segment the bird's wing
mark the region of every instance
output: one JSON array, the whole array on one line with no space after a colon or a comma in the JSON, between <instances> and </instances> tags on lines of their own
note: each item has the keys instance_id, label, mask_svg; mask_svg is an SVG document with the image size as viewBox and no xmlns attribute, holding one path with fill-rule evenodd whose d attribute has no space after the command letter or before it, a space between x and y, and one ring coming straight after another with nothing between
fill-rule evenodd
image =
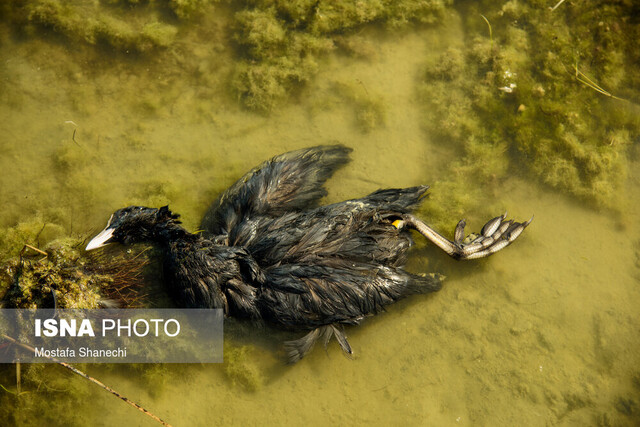
<instances>
[{"instance_id":1,"label":"bird's wing","mask_svg":"<svg viewBox=\"0 0 640 427\"><path fill-rule=\"evenodd\" d=\"M297 211L314 206L320 198L326 195L326 191L323 187L324 182L341 166L348 162L351 149L341 145L314 147L285 153L263 163L249 172L218 197L205 214L201 224L202 230L211 235L224 235L229 233L236 225L249 218L262 215L275 216L292 211Z\"/></svg>"},{"instance_id":2,"label":"bird's wing","mask_svg":"<svg viewBox=\"0 0 640 427\"><path fill-rule=\"evenodd\" d=\"M403 265L406 251L413 244L409 231L401 229L395 224L402 215L412 211L420 202L427 189L426 185L412 188L380 190L362 198L324 206L299 213L289 213L264 220L239 224L228 234L228 243L246 248L260 265L264 268L278 264L328 262L333 259L339 259L357 262L362 261L369 261L386 265Z\"/></svg>"},{"instance_id":3,"label":"bird's wing","mask_svg":"<svg viewBox=\"0 0 640 427\"><path fill-rule=\"evenodd\" d=\"M351 263L347 265L287 264L266 270L266 280L261 290L260 303L264 317L286 326L313 328L335 323L358 323L363 317L381 311L387 305L410 294L434 292L440 288L442 277L436 274L420 276L411 274L400 268L364 263Z\"/></svg>"}]
</instances>

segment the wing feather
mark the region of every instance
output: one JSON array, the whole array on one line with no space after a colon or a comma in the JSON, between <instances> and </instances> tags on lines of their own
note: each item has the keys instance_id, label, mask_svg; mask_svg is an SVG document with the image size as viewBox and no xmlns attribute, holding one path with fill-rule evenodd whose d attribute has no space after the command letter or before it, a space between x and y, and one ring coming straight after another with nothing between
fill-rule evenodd
<instances>
[{"instance_id":1,"label":"wing feather","mask_svg":"<svg viewBox=\"0 0 640 427\"><path fill-rule=\"evenodd\" d=\"M323 184L337 169L348 162L351 149L341 145L332 145L328 146L319 146L285 153L263 163L249 172L218 197L209 208L201 223L201 228L211 236L228 235L236 226L253 217L260 216L276 216L287 212L298 211L312 207L326 194Z\"/></svg>"}]
</instances>

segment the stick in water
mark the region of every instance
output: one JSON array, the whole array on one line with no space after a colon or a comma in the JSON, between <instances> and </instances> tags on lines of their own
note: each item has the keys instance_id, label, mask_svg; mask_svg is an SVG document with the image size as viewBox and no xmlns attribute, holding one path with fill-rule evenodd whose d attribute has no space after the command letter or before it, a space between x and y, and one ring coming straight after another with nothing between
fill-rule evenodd
<instances>
[{"instance_id":1,"label":"stick in water","mask_svg":"<svg viewBox=\"0 0 640 427\"><path fill-rule=\"evenodd\" d=\"M171 425L138 404L130 400L95 378L88 375L69 364L52 357L47 357L47 358L60 365L66 368L99 386L128 404L132 406L163 425L171 427ZM26 344L21 343L9 336L2 334L2 337L16 345L31 352L35 352L34 348Z\"/></svg>"},{"instance_id":2,"label":"stick in water","mask_svg":"<svg viewBox=\"0 0 640 427\"><path fill-rule=\"evenodd\" d=\"M21 393L21 368L20 359L16 359L16 385L17 395L19 396Z\"/></svg>"}]
</instances>

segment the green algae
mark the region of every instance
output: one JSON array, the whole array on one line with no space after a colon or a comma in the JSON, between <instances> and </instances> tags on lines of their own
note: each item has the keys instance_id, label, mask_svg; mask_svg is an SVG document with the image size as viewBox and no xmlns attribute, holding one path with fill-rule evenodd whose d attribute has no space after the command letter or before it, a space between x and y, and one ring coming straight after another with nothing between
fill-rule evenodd
<instances>
[{"instance_id":1,"label":"green algae","mask_svg":"<svg viewBox=\"0 0 640 427\"><path fill-rule=\"evenodd\" d=\"M450 2L445 0L415 1L417 0L345 2L303 0L294 2L266 0L241 2L232 5L233 24L229 26L230 36L236 43L237 63L230 77L230 83L237 98L249 109L267 113L282 105L317 76L318 65L327 53L338 48L354 54L370 54L371 48L367 46L349 41L349 37L366 26L379 25L392 31L405 30L415 25L430 25L438 22ZM48 31L72 41L107 47L123 53L148 53L171 47L184 40L178 32L178 26L161 12L167 7L179 20L201 19L226 8L208 0L171 0L165 5L159 2L111 1L112 8L99 8L80 2L67 3L56 0L35 0L17 4L8 10L21 32Z\"/></svg>"},{"instance_id":2,"label":"green algae","mask_svg":"<svg viewBox=\"0 0 640 427\"><path fill-rule=\"evenodd\" d=\"M0 419L6 425L80 425L84 424L78 417L78 408L86 407L88 395L98 398L91 406L101 406L102 394L95 394L97 390L106 394L92 383L71 373L67 370L52 364L23 364L21 366L21 393L18 394L15 385L15 366L11 364L3 364L0 368L0 377L3 381L0 385ZM113 365L105 364L73 364L76 368L96 378L100 379L109 374L113 375L115 365L122 371L117 376L119 381L133 378L147 389L149 396L155 398L164 394L166 389L167 371L164 365L144 364ZM181 372L184 379L188 378L184 369L179 365L173 365L173 372ZM60 413L44 409L56 406ZM118 406L110 415L118 412Z\"/></svg>"},{"instance_id":3,"label":"green algae","mask_svg":"<svg viewBox=\"0 0 640 427\"><path fill-rule=\"evenodd\" d=\"M210 5L218 1L219 0L169 0L169 7L179 19L193 19L201 16L208 11L210 11Z\"/></svg>"},{"instance_id":4,"label":"green algae","mask_svg":"<svg viewBox=\"0 0 640 427\"><path fill-rule=\"evenodd\" d=\"M226 345L224 360L225 358L224 366L225 372L232 385L236 386L246 391L253 392L257 391L262 387L264 380L263 376L260 370L253 360L252 353L252 347L248 346L238 346Z\"/></svg>"},{"instance_id":5,"label":"green algae","mask_svg":"<svg viewBox=\"0 0 640 427\"><path fill-rule=\"evenodd\" d=\"M499 179L512 169L504 166L517 160L545 184L603 206L612 207L619 205L618 196L627 176L626 151L640 132L638 107L624 100L600 94L576 78L577 70L606 86L610 92L634 100L640 95L630 84L636 73L624 71L634 69L633 40L624 35L632 30L630 21L624 17L631 15L632 6L624 3L601 8L589 2L573 2L552 13L541 5L510 1L497 10L486 5L487 17L493 30L490 38L478 14L468 14L467 24L478 31L463 48L452 47L426 68L421 97L436 119L429 123L429 128L441 138L457 146L467 159L467 171L472 175L476 172Z\"/></svg>"},{"instance_id":6,"label":"green algae","mask_svg":"<svg viewBox=\"0 0 640 427\"><path fill-rule=\"evenodd\" d=\"M24 14L26 23L34 29L40 28L54 32L75 41L80 41L93 45L104 45L125 53L132 52L144 53L160 48L166 48L172 44L178 29L173 25L157 21L153 21L141 23L131 23L126 20L116 16L102 13L85 5L79 6L55 0L40 0L25 5L21 12Z\"/></svg>"},{"instance_id":7,"label":"green algae","mask_svg":"<svg viewBox=\"0 0 640 427\"><path fill-rule=\"evenodd\" d=\"M84 241L73 238L62 238L51 241L40 250L32 246L25 246L18 258L12 258L2 264L0 272L0 293L3 307L12 308L50 308L57 307L63 309L94 309L117 304L123 307L132 307L141 305L140 293L143 282L142 270L149 261L142 252L107 255L88 256L83 249Z\"/></svg>"},{"instance_id":8,"label":"green algae","mask_svg":"<svg viewBox=\"0 0 640 427\"><path fill-rule=\"evenodd\" d=\"M471 211L477 217L483 215L494 215L506 208L497 202L500 182L505 175L509 167L509 160L506 154L506 144L502 143L491 144L479 138L469 137L464 142L464 155L450 164L448 177L434 182L434 191L429 192L429 200L421 207L420 212L430 219L430 223L439 229L448 231L453 230L460 219L468 218Z\"/></svg>"},{"instance_id":9,"label":"green algae","mask_svg":"<svg viewBox=\"0 0 640 427\"><path fill-rule=\"evenodd\" d=\"M313 1L305 0L293 2L266 0L249 2L234 14L234 38L238 43L241 60L234 74L233 85L243 103L251 109L263 112L269 112L289 98L293 93L314 78L322 56L339 45L344 46L344 35L352 33L366 25L377 24L398 29L413 24L430 24L437 22L447 2L443 1L421 1L407 0L392 2L374 0L355 3L347 1ZM372 120L365 116L364 121Z\"/></svg>"},{"instance_id":10,"label":"green algae","mask_svg":"<svg viewBox=\"0 0 640 427\"><path fill-rule=\"evenodd\" d=\"M40 213L27 220L24 220L14 226L4 230L0 237L0 262L3 262L19 253L26 243L38 247L41 243L45 244L55 239L65 237L66 231L64 227L54 222L46 221Z\"/></svg>"},{"instance_id":11,"label":"green algae","mask_svg":"<svg viewBox=\"0 0 640 427\"><path fill-rule=\"evenodd\" d=\"M370 92L361 81L349 82L344 82L338 81L333 84L333 91L338 99L347 103L353 109L354 123L357 128L366 134L384 126L386 119L386 105L384 97L382 95Z\"/></svg>"},{"instance_id":12,"label":"green algae","mask_svg":"<svg viewBox=\"0 0 640 427\"><path fill-rule=\"evenodd\" d=\"M21 374L22 392L19 396L15 389L15 368L13 364L4 364L0 369L0 376L3 380L0 395L0 417L5 425L31 425L44 423L50 425L78 425L76 414L78 406L86 404L86 397L95 385L83 380L71 379L67 370L42 364L22 364ZM60 408L60 413L54 413L43 410L43 402L48 402L45 406L50 406L53 402ZM41 414L35 419L33 411L37 411ZM84 365L78 367L84 370Z\"/></svg>"},{"instance_id":13,"label":"green algae","mask_svg":"<svg viewBox=\"0 0 640 427\"><path fill-rule=\"evenodd\" d=\"M36 308L53 307L54 298L52 293L55 292L55 300L59 308L98 308L100 299L100 288L112 280L106 275L94 276L85 274L82 270L83 264L80 260L80 252L76 246L81 242L68 240L62 242L56 241L45 248L48 255L46 259L29 262L15 260L3 268L3 273L2 283L11 285L4 298L6 307L21 308Z\"/></svg>"},{"instance_id":14,"label":"green algae","mask_svg":"<svg viewBox=\"0 0 640 427\"><path fill-rule=\"evenodd\" d=\"M248 59L237 66L232 82L240 98L247 107L259 111L268 112L286 100L294 89L309 81L317 71L316 55L333 47L329 39L290 30L278 15L275 6L264 9L248 9L239 11L234 15L235 25L234 37Z\"/></svg>"},{"instance_id":15,"label":"green algae","mask_svg":"<svg viewBox=\"0 0 640 427\"><path fill-rule=\"evenodd\" d=\"M50 242L40 250L26 246L18 258L9 259L0 266L0 308L29 308L94 309L117 305L121 307L139 307L143 305L141 295L142 271L148 260L143 252L120 254L86 256L83 247L86 242L73 238L60 238ZM92 386L90 382L74 378L53 365L33 364L23 364L20 377L21 387L20 393L6 381L12 378L13 365L6 365L1 371L0 418L4 422L27 425L33 423L33 412L43 412L37 408L50 405L48 400L63 397L64 402L59 408L68 405L70 409L83 403ZM166 369L162 366L150 364L133 364L126 367L129 375L135 375L141 383L149 387L152 397L161 395L166 378ZM74 424L77 420L74 410L65 410L65 414L41 413L37 422ZM165 351L162 346L154 346L151 350L157 354ZM86 365L76 364L77 368L86 371ZM140 343L130 343L129 348L135 348ZM27 341L29 337L15 337ZM23 225L17 229L29 229ZM20 235L14 232L14 238Z\"/></svg>"}]
</instances>

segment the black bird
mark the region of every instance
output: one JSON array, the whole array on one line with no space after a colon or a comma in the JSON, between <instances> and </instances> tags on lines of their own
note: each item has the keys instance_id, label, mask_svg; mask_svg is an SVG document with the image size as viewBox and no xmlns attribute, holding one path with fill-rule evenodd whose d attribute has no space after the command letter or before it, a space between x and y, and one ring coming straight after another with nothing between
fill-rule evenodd
<instances>
[{"instance_id":1,"label":"black bird","mask_svg":"<svg viewBox=\"0 0 640 427\"><path fill-rule=\"evenodd\" d=\"M327 194L322 184L340 167L348 162L349 148L339 145L308 148L283 154L265 162L244 176L218 197L205 214L199 234L190 233L181 226L178 217L165 206L158 209L132 206L118 210L111 217L105 229L90 242L86 249L91 250L113 242L128 244L147 242L159 246L164 254L164 276L170 292L178 304L188 307L222 308L226 315L270 322L289 329L309 331L303 338L285 343L290 362L295 362L304 356L321 337L325 344L334 335L344 351L351 354L352 350L343 332L342 325L357 324L366 316L375 314L394 301L412 294L438 291L441 286L441 276L437 274L415 275L404 270L407 251L413 243L409 229L414 229L456 259L469 259L487 256L502 249L514 241L532 220L520 223L505 219L506 214L490 220L479 234L464 238L464 220L457 224L454 241L449 241L412 214L427 191L427 186L379 190L362 198L318 207L318 201Z\"/></svg>"}]
</instances>

